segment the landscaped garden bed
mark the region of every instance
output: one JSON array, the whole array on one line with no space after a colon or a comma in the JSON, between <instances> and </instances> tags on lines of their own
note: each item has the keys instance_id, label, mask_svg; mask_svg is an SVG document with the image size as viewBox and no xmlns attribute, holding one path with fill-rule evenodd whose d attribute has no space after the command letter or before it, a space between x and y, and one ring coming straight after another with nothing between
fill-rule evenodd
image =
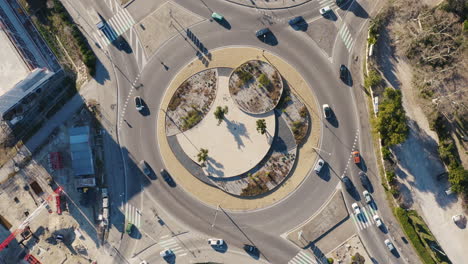
<instances>
[{"instance_id":1,"label":"landscaped garden bed","mask_svg":"<svg viewBox=\"0 0 468 264\"><path fill-rule=\"evenodd\" d=\"M272 66L264 61L254 60L243 64L234 70L229 81L229 89L231 96L239 107L239 108L248 113L255 114L260 114L268 112L274 109L280 100L283 89L283 85L281 76L277 70Z\"/></svg>"},{"instance_id":2,"label":"landscaped garden bed","mask_svg":"<svg viewBox=\"0 0 468 264\"><path fill-rule=\"evenodd\" d=\"M217 86L217 69L210 69L198 73L190 77L179 86L173 95L169 104L166 114L166 130L167 136L171 136L187 130L193 127L199 123L210 109L213 102L216 96Z\"/></svg>"},{"instance_id":3,"label":"landscaped garden bed","mask_svg":"<svg viewBox=\"0 0 468 264\"><path fill-rule=\"evenodd\" d=\"M297 144L300 144L307 134L309 129L310 116L307 108L305 104L300 101L291 91L287 83L288 82L284 82L285 86L284 90L283 95L278 105L277 110L281 111L281 115L287 123L293 134Z\"/></svg>"}]
</instances>

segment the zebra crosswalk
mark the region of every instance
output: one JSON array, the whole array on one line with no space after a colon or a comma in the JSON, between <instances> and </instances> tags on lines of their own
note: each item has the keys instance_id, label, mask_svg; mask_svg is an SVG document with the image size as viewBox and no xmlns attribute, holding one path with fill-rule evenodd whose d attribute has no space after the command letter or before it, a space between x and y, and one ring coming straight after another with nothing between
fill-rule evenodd
<instances>
[{"instance_id":1,"label":"zebra crosswalk","mask_svg":"<svg viewBox=\"0 0 468 264\"><path fill-rule=\"evenodd\" d=\"M126 222L128 222L134 224L137 228L141 227L141 211L137 208L128 203L126 204L125 205L125 218Z\"/></svg>"},{"instance_id":2,"label":"zebra crosswalk","mask_svg":"<svg viewBox=\"0 0 468 264\"><path fill-rule=\"evenodd\" d=\"M351 216L358 230L363 230L373 225L375 225L375 220L374 222L373 216L377 214L377 213L378 212L369 205L364 206L366 207L361 207L361 213L357 216L354 212Z\"/></svg>"},{"instance_id":3,"label":"zebra crosswalk","mask_svg":"<svg viewBox=\"0 0 468 264\"><path fill-rule=\"evenodd\" d=\"M162 247L160 248L167 249L171 249L175 255L180 256L178 257L183 256L187 254L183 248L177 243L176 239L172 238L164 240L158 242L158 245Z\"/></svg>"},{"instance_id":4,"label":"zebra crosswalk","mask_svg":"<svg viewBox=\"0 0 468 264\"><path fill-rule=\"evenodd\" d=\"M354 41L349 30L344 22L338 33L343 41L348 51L351 52L352 46L353 48Z\"/></svg>"},{"instance_id":5,"label":"zebra crosswalk","mask_svg":"<svg viewBox=\"0 0 468 264\"><path fill-rule=\"evenodd\" d=\"M301 250L297 255L288 262L288 264L318 264L314 256L313 257L310 253Z\"/></svg>"},{"instance_id":6,"label":"zebra crosswalk","mask_svg":"<svg viewBox=\"0 0 468 264\"><path fill-rule=\"evenodd\" d=\"M335 5L336 7L335 0L318 0L320 6L319 9L323 8L324 7L329 6L332 10Z\"/></svg>"},{"instance_id":7,"label":"zebra crosswalk","mask_svg":"<svg viewBox=\"0 0 468 264\"><path fill-rule=\"evenodd\" d=\"M104 21L104 27L98 29L96 33L98 37L97 38L99 41L101 46L104 47L108 45L115 40L129 29L135 24L135 21L128 11L125 9L120 9L117 13L108 20Z\"/></svg>"}]
</instances>

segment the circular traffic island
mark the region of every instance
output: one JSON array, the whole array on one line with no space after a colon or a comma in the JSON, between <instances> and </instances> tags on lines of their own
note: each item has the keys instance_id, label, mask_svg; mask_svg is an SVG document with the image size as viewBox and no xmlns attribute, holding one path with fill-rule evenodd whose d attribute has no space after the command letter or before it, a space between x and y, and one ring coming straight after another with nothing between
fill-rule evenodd
<instances>
[{"instance_id":1,"label":"circular traffic island","mask_svg":"<svg viewBox=\"0 0 468 264\"><path fill-rule=\"evenodd\" d=\"M261 114L266 113L274 109L280 100L283 89L283 84L282 79L278 71L271 65L269 63L258 60L251 60L241 65L233 71L229 81L229 92L239 108L248 113L253 114Z\"/></svg>"},{"instance_id":2,"label":"circular traffic island","mask_svg":"<svg viewBox=\"0 0 468 264\"><path fill-rule=\"evenodd\" d=\"M309 112L317 106L308 86L294 68L277 57L258 49L246 48L227 48L214 51L210 69L197 61L191 62L176 75L163 98L157 124L158 139L165 166L169 172L183 188L208 204L219 204L221 200L224 207L234 209L251 209L266 206L285 197L297 187L307 174L316 155L313 150L317 145L320 126L319 120L311 118Z\"/></svg>"}]
</instances>

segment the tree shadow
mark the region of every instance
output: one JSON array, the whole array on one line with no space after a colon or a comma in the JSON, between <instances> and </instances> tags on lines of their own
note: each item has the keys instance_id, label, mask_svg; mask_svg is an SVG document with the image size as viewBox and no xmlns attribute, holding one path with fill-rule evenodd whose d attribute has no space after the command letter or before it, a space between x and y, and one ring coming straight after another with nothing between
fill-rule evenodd
<instances>
[{"instance_id":1,"label":"tree shadow","mask_svg":"<svg viewBox=\"0 0 468 264\"><path fill-rule=\"evenodd\" d=\"M225 118L224 120L230 133L232 134L237 144L238 149L239 149L245 146L243 142L242 137L247 137L245 138L250 139L245 126L244 124L239 122L231 121L229 119Z\"/></svg>"},{"instance_id":2,"label":"tree shadow","mask_svg":"<svg viewBox=\"0 0 468 264\"><path fill-rule=\"evenodd\" d=\"M400 60L396 56L396 52L390 36L387 30L380 30L379 37L375 46L376 50L377 56L375 56L378 62L378 68L390 85L396 89L401 89L401 84L396 74L396 64Z\"/></svg>"},{"instance_id":3,"label":"tree shadow","mask_svg":"<svg viewBox=\"0 0 468 264\"><path fill-rule=\"evenodd\" d=\"M344 11L352 12L355 16L366 19L369 18L369 14L367 12L358 2L358 1L345 0L343 1L338 0L337 3L337 4L341 10L346 10ZM338 2L343 2L342 4L338 4Z\"/></svg>"},{"instance_id":4,"label":"tree shadow","mask_svg":"<svg viewBox=\"0 0 468 264\"><path fill-rule=\"evenodd\" d=\"M439 195L445 191L445 185L437 181L437 175L446 170L439 157L438 150L438 146L437 142L418 126L414 120L408 120L409 131L408 136L405 142L399 145L391 147L397 158L397 166L396 173L398 177L409 182L413 188L415 188L421 192L428 192L433 194L436 202L440 207L444 208L456 201L452 198L445 195ZM412 177L406 175L406 173L410 174Z\"/></svg>"}]
</instances>

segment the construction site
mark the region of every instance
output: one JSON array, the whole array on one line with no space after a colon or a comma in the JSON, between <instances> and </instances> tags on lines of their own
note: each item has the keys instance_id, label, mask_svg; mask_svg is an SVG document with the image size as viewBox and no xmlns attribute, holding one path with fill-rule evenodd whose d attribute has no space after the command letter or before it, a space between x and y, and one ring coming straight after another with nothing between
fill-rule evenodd
<instances>
[{"instance_id":1,"label":"construction site","mask_svg":"<svg viewBox=\"0 0 468 264\"><path fill-rule=\"evenodd\" d=\"M107 255L106 250L102 250L102 242L104 234L108 227L109 209L107 189L102 188L103 181L102 160L102 131L87 107L83 107L72 119L57 128L41 148L32 155L16 159L17 163L14 169L0 185L0 238L2 242L0 246L0 263L96 263Z\"/></svg>"}]
</instances>

